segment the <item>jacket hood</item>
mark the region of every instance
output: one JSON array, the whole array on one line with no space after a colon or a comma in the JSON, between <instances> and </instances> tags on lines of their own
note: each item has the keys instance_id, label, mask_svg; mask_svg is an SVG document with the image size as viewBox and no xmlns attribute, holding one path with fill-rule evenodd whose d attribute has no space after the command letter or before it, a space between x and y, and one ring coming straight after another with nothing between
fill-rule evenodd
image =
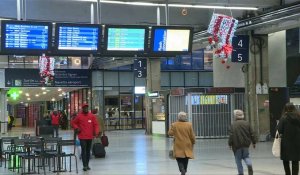
<instances>
[{"instance_id":1,"label":"jacket hood","mask_svg":"<svg viewBox=\"0 0 300 175\"><path fill-rule=\"evenodd\" d=\"M286 115L286 119L293 124L298 126L299 128L300 126L300 118L299 114L295 113L287 113Z\"/></svg>"}]
</instances>

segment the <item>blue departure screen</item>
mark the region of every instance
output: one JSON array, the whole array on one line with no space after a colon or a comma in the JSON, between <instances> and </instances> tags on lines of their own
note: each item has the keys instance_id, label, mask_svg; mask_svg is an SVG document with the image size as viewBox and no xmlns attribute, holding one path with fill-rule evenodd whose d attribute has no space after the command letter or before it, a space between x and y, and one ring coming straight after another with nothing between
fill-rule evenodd
<instances>
[{"instance_id":1,"label":"blue departure screen","mask_svg":"<svg viewBox=\"0 0 300 175\"><path fill-rule=\"evenodd\" d=\"M108 28L107 50L116 51L144 51L145 49L145 29L124 28L123 28Z\"/></svg>"},{"instance_id":2,"label":"blue departure screen","mask_svg":"<svg viewBox=\"0 0 300 175\"><path fill-rule=\"evenodd\" d=\"M99 32L99 28L97 27L91 27L63 26L59 26L58 33L59 31L58 46L58 50L76 50L93 51L97 51L98 49L98 45L99 39L98 41Z\"/></svg>"},{"instance_id":3,"label":"blue departure screen","mask_svg":"<svg viewBox=\"0 0 300 175\"><path fill-rule=\"evenodd\" d=\"M37 24L38 25L30 24L6 24L5 27L5 48L8 49L22 49L43 50L47 50L48 48L48 39L49 26L45 25L41 25Z\"/></svg>"},{"instance_id":4,"label":"blue departure screen","mask_svg":"<svg viewBox=\"0 0 300 175\"><path fill-rule=\"evenodd\" d=\"M189 43L191 35L190 30L170 29L155 29L154 31L153 46L153 50L154 52L167 51L188 51L189 47Z\"/></svg>"}]
</instances>

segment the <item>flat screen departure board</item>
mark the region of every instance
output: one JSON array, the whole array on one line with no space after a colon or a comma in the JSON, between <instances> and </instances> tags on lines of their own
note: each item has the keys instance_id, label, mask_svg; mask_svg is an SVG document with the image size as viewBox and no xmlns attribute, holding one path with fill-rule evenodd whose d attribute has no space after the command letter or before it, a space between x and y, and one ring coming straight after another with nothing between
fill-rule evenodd
<instances>
[{"instance_id":1,"label":"flat screen departure board","mask_svg":"<svg viewBox=\"0 0 300 175\"><path fill-rule=\"evenodd\" d=\"M191 52L193 32L192 28L188 27L183 27L163 26L153 26L152 29L151 34L152 32L151 41L151 51L153 54L157 54L166 55L174 53L181 54Z\"/></svg>"},{"instance_id":2,"label":"flat screen departure board","mask_svg":"<svg viewBox=\"0 0 300 175\"><path fill-rule=\"evenodd\" d=\"M119 26L113 25L109 25L105 27L105 50L111 54L120 53L127 54L125 53L132 54L136 54L143 53L147 50L148 36L148 27L144 26L125 26L123 25Z\"/></svg>"},{"instance_id":3,"label":"flat screen departure board","mask_svg":"<svg viewBox=\"0 0 300 175\"><path fill-rule=\"evenodd\" d=\"M72 54L74 53L75 55L80 54L90 54L98 52L100 47L101 27L100 25L88 24L75 24L59 23L57 24L56 25L56 32L55 47L57 52L61 53Z\"/></svg>"},{"instance_id":4,"label":"flat screen departure board","mask_svg":"<svg viewBox=\"0 0 300 175\"><path fill-rule=\"evenodd\" d=\"M109 28L108 31L108 44L107 50L119 50L138 51L142 51L146 48L144 48L145 36L145 31L144 29L140 29L120 28Z\"/></svg>"},{"instance_id":5,"label":"flat screen departure board","mask_svg":"<svg viewBox=\"0 0 300 175\"><path fill-rule=\"evenodd\" d=\"M52 24L50 23L35 22L17 21L2 21L1 28L1 35L2 51L6 53L16 54L19 53L24 53L24 54L32 52L47 53L51 45L51 40Z\"/></svg>"}]
</instances>

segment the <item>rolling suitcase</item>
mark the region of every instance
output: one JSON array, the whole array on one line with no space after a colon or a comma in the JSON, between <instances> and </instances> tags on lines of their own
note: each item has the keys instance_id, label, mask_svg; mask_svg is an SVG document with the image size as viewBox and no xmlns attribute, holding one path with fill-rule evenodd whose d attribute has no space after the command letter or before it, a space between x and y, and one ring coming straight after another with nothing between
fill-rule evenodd
<instances>
[{"instance_id":1,"label":"rolling suitcase","mask_svg":"<svg viewBox=\"0 0 300 175\"><path fill-rule=\"evenodd\" d=\"M92 151L94 156L96 157L94 158L104 158L106 155L105 147L99 142L94 141L96 142L93 144L93 146Z\"/></svg>"}]
</instances>

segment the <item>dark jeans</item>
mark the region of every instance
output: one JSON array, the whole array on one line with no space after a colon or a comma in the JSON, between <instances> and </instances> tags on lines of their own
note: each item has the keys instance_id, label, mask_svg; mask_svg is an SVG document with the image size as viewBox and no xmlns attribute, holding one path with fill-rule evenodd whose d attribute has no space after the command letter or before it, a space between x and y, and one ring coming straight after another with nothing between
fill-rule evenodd
<instances>
[{"instance_id":1,"label":"dark jeans","mask_svg":"<svg viewBox=\"0 0 300 175\"><path fill-rule=\"evenodd\" d=\"M92 139L84 140L86 139L80 139L81 150L81 154L83 165L83 167L88 167L89 165L90 153L91 151Z\"/></svg>"},{"instance_id":2,"label":"dark jeans","mask_svg":"<svg viewBox=\"0 0 300 175\"><path fill-rule=\"evenodd\" d=\"M187 171L188 163L189 159L187 158L176 158L178 165L179 171L182 173L186 173Z\"/></svg>"},{"instance_id":3,"label":"dark jeans","mask_svg":"<svg viewBox=\"0 0 300 175\"><path fill-rule=\"evenodd\" d=\"M59 129L59 125L52 125L55 133L55 137L58 137L59 135L58 131Z\"/></svg>"},{"instance_id":4,"label":"dark jeans","mask_svg":"<svg viewBox=\"0 0 300 175\"><path fill-rule=\"evenodd\" d=\"M293 175L298 175L299 171L299 161L291 161L292 163L292 174L291 174L290 167L290 161L283 161L284 168L286 175Z\"/></svg>"}]
</instances>

